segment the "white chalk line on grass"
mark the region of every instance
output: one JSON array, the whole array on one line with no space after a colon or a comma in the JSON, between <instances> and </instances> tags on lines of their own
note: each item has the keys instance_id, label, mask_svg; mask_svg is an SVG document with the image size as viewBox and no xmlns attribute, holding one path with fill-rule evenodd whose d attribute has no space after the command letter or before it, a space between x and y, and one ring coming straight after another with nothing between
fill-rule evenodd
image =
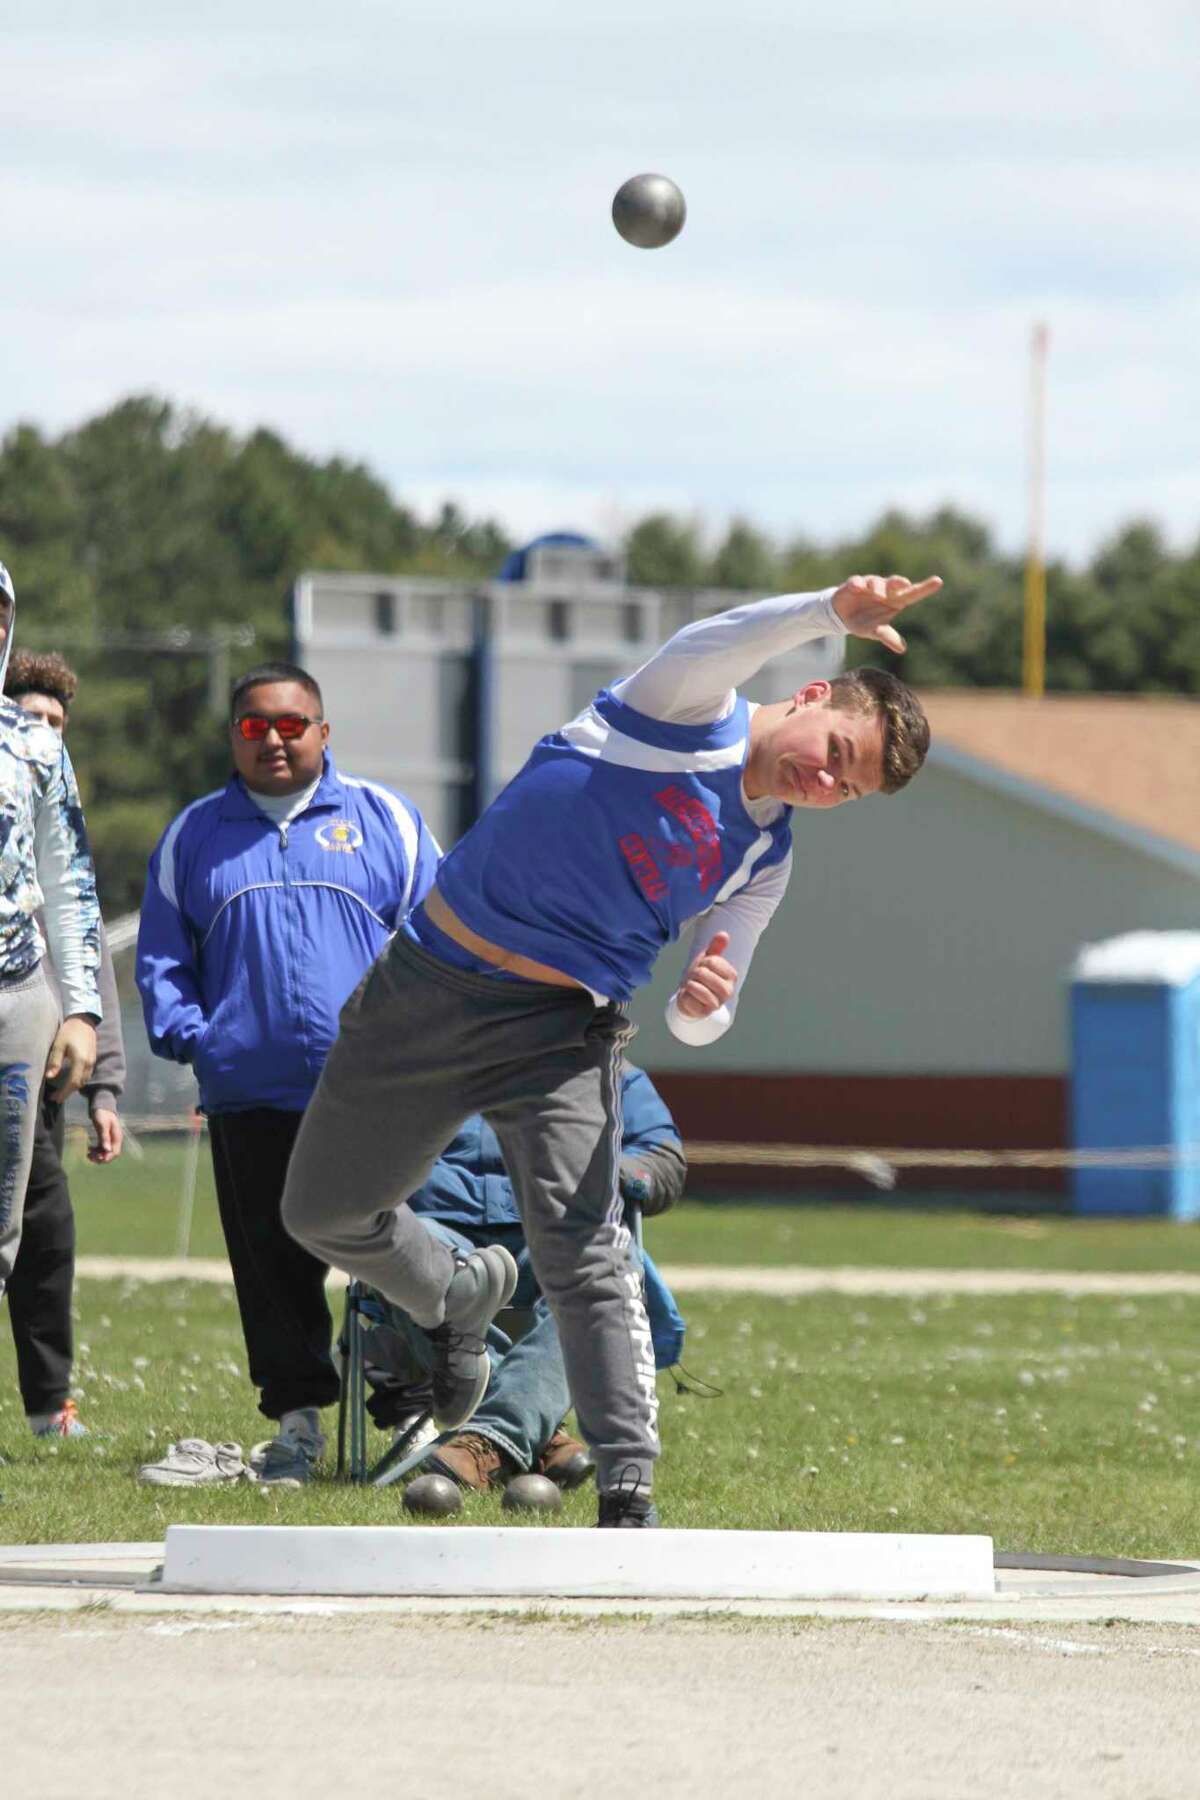
<instances>
[{"instance_id":1,"label":"white chalk line on grass","mask_svg":"<svg viewBox=\"0 0 1200 1800\"><path fill-rule=\"evenodd\" d=\"M660 1270L675 1293L739 1293L788 1298L824 1292L857 1296L903 1297L936 1294L1006 1295L1037 1293L1071 1296L1200 1296L1200 1274L1184 1272L1077 1272L969 1269L900 1269L861 1267L723 1267L681 1264ZM227 1283L233 1278L224 1259L85 1256L77 1258L76 1271L80 1277L94 1279L129 1279L153 1282L184 1280ZM331 1272L330 1285L344 1286L346 1277Z\"/></svg>"}]
</instances>

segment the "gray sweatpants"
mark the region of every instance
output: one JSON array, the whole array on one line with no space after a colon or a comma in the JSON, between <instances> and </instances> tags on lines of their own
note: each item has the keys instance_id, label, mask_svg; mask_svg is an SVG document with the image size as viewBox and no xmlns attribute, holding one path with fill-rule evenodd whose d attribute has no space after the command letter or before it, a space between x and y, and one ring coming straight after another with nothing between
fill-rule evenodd
<instances>
[{"instance_id":1,"label":"gray sweatpants","mask_svg":"<svg viewBox=\"0 0 1200 1800\"><path fill-rule=\"evenodd\" d=\"M40 964L30 973L12 982L0 981L0 1295L4 1291L20 1245L22 1217L45 1066L58 1024L60 1009Z\"/></svg>"},{"instance_id":2,"label":"gray sweatpants","mask_svg":"<svg viewBox=\"0 0 1200 1800\"><path fill-rule=\"evenodd\" d=\"M633 1029L619 1006L598 1007L584 990L493 978L457 970L398 934L341 1011L341 1027L293 1150L283 1202L284 1225L315 1255L378 1288L424 1327L440 1324L454 1265L452 1254L405 1205L467 1116L482 1112L497 1135L512 1179L536 1276L555 1316L580 1429L593 1451L601 1490L633 1477L648 1486L658 1449L653 1348L617 1187L622 1134L620 1064Z\"/></svg>"}]
</instances>

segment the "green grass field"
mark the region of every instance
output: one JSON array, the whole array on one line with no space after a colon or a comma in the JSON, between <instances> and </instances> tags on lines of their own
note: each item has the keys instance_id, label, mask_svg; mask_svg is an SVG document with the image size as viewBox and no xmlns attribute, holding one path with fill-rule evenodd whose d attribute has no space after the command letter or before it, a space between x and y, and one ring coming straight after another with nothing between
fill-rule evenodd
<instances>
[{"instance_id":1,"label":"green grass field","mask_svg":"<svg viewBox=\"0 0 1200 1800\"><path fill-rule=\"evenodd\" d=\"M1197 1552L1196 1487L1200 1466L1200 1303L1175 1299L943 1298L916 1303L818 1296L795 1301L690 1297L688 1367L723 1389L715 1400L677 1394L668 1375L660 1378L664 1451L660 1485L664 1518L679 1526L989 1532L1003 1549L1183 1556ZM16 1398L10 1349L0 1352L0 1535L9 1542L154 1539L173 1521L403 1522L398 1489L370 1492L324 1480L297 1494L241 1487L197 1492L141 1489L132 1478L139 1463L184 1434L251 1442L270 1430L254 1411L230 1289L201 1283L144 1284L130 1279L80 1284L79 1405L103 1440L40 1444L28 1437ZM595 1501L589 1488L568 1499L564 1522L590 1524ZM497 1499L469 1500L464 1521L499 1520Z\"/></svg>"},{"instance_id":2,"label":"green grass field","mask_svg":"<svg viewBox=\"0 0 1200 1800\"><path fill-rule=\"evenodd\" d=\"M722 1389L719 1399L679 1393L661 1376L663 1517L676 1526L986 1532L1004 1549L1166 1556L1197 1553L1196 1487L1200 1469L1200 1300L1053 1297L866 1299L821 1295L794 1300L689 1295L687 1368ZM21 1417L7 1332L0 1348L0 1537L9 1542L156 1539L170 1521L398 1522L404 1519L397 1488L374 1494L324 1479L298 1495L242 1487L196 1492L139 1488L135 1468L185 1434L251 1443L271 1430L255 1411L231 1289L204 1283L151 1284L132 1278L79 1283L79 1407L100 1439L35 1445ZM648 1226L648 1243L661 1262L1138 1270L1198 1268L1198 1233L1165 1223L1102 1223L938 1209L911 1211L876 1201L859 1205L687 1205ZM144 1158L97 1171L71 1157L82 1250L136 1256L175 1251L183 1146L149 1139ZM192 1235L193 1254L221 1254L207 1158L201 1160ZM590 1523L595 1499L588 1489L567 1500L565 1523ZM498 1519L497 1499L470 1500L464 1520Z\"/></svg>"}]
</instances>

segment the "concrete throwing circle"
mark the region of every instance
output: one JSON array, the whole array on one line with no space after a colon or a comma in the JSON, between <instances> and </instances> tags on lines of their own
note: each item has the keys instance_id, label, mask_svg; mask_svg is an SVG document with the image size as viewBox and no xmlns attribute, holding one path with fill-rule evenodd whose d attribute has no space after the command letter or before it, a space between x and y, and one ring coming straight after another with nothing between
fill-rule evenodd
<instances>
[{"instance_id":1,"label":"concrete throwing circle","mask_svg":"<svg viewBox=\"0 0 1200 1800\"><path fill-rule=\"evenodd\" d=\"M996 1558L995 1594L986 1599L882 1601L822 1600L650 1599L633 1597L353 1596L166 1593L158 1577L164 1554L163 1543L0 1545L0 1611L71 1611L101 1603L114 1612L137 1614L177 1613L330 1616L367 1612L423 1614L488 1612L591 1615L641 1613L663 1616L722 1612L761 1617L814 1616L900 1620L965 1619L980 1621L1081 1622L1119 1617L1139 1622L1200 1625L1200 1565L1117 1558L1064 1558L1006 1553Z\"/></svg>"}]
</instances>

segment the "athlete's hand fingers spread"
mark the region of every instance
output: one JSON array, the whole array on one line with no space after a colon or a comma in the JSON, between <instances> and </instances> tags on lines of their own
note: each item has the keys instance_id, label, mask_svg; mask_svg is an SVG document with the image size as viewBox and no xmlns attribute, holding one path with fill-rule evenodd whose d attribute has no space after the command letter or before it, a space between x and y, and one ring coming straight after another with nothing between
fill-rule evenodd
<instances>
[{"instance_id":1,"label":"athlete's hand fingers spread","mask_svg":"<svg viewBox=\"0 0 1200 1800\"><path fill-rule=\"evenodd\" d=\"M905 648L903 638L893 629L892 622L898 613L939 590L943 584L938 576L914 584L902 576L893 575L886 578L853 576L836 591L833 606L850 633L878 641L898 655Z\"/></svg>"}]
</instances>

